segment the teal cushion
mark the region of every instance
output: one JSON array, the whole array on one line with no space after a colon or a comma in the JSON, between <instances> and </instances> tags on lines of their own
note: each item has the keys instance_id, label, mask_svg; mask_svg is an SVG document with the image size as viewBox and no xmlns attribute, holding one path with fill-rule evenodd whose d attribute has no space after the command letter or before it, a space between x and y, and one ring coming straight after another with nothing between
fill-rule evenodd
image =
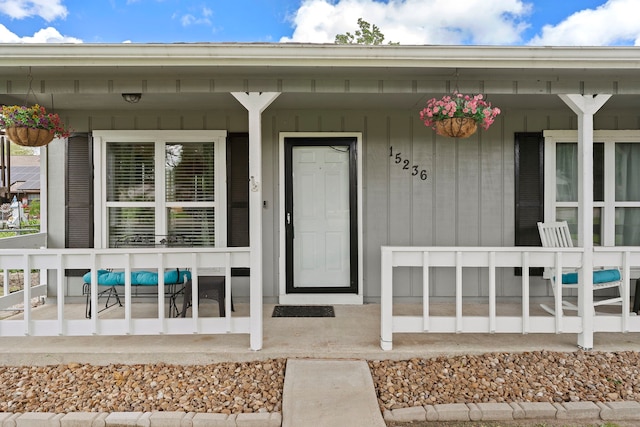
<instances>
[{"instance_id":1,"label":"teal cushion","mask_svg":"<svg viewBox=\"0 0 640 427\"><path fill-rule=\"evenodd\" d=\"M113 272L106 270L98 270L98 285L103 286L121 286L125 284L125 279L124 272ZM131 273L131 285L154 286L158 284L158 273L147 271L135 271ZM165 272L164 277L165 284L170 284L183 283L187 280L191 279L191 271L181 271L176 269ZM91 284L91 271L82 276L85 283Z\"/></svg>"},{"instance_id":2,"label":"teal cushion","mask_svg":"<svg viewBox=\"0 0 640 427\"><path fill-rule=\"evenodd\" d=\"M595 284L612 282L621 280L620 270L616 269L610 269L608 270L597 270L593 272L593 283ZM562 275L562 284L578 284L578 272L572 272L570 273L566 273Z\"/></svg>"}]
</instances>

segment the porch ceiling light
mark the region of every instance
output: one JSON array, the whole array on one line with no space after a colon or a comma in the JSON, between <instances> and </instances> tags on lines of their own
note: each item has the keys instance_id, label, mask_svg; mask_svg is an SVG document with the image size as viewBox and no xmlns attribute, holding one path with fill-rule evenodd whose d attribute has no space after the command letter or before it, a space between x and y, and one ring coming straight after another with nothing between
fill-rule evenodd
<instances>
[{"instance_id":1,"label":"porch ceiling light","mask_svg":"<svg viewBox=\"0 0 640 427\"><path fill-rule=\"evenodd\" d=\"M142 94L140 93L123 93L122 96L123 98L126 102L134 104L139 102L141 98Z\"/></svg>"}]
</instances>

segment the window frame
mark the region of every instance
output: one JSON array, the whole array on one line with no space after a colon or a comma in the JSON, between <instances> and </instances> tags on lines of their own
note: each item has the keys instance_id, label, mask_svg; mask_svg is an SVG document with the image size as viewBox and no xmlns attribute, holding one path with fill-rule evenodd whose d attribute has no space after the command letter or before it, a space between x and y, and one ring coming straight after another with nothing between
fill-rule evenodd
<instances>
[{"instance_id":1,"label":"window frame","mask_svg":"<svg viewBox=\"0 0 640 427\"><path fill-rule=\"evenodd\" d=\"M197 142L214 142L214 191L215 197L213 202L188 202L188 206L198 207L206 205L215 207L215 247L227 247L227 209L226 158L226 140L227 132L222 130L208 130L204 131L190 130L99 130L93 131L94 175L94 193L95 199L94 222L97 226L94 229L95 248L107 248L109 240L108 231L108 207L129 205L122 202L107 202L106 166L107 158L107 145L111 142L154 143L155 149L156 179L155 197L153 202L143 202L154 208L156 217L155 226L155 234L160 235L167 234L167 225L166 208L185 204L181 202L168 202L165 198L165 147L167 143L174 144Z\"/></svg>"},{"instance_id":2,"label":"window frame","mask_svg":"<svg viewBox=\"0 0 640 427\"><path fill-rule=\"evenodd\" d=\"M635 202L623 201L615 201L615 153L616 143L640 143L640 130L593 130L593 143L604 143L604 201L593 201L593 207L601 209L601 246L615 246L615 209L629 207L640 208L640 201ZM556 143L578 143L578 130L544 130L544 136L544 183L544 215L545 221L556 221L556 208L567 207L578 208L578 201L572 202L556 202Z\"/></svg>"}]
</instances>

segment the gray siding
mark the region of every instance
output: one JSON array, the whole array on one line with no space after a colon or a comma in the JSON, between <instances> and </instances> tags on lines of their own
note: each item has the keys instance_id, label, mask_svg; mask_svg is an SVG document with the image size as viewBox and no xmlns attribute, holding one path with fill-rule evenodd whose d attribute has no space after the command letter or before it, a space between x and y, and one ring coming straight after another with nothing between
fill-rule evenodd
<instances>
[{"instance_id":1,"label":"gray siding","mask_svg":"<svg viewBox=\"0 0 640 427\"><path fill-rule=\"evenodd\" d=\"M264 227L264 296L273 301L278 294L279 212L279 169L278 136L280 132L361 132L363 136L363 169L364 289L365 301L377 301L380 294L380 245L472 246L512 246L514 242L514 165L513 142L515 132L535 132L547 129L576 129L577 123L575 115L567 109L548 111L514 109L505 111L488 131L480 130L468 139L457 140L440 137L421 123L416 111L353 110L337 111L283 110L267 109L263 115L263 196L268 208L263 209ZM70 125L79 131L98 129L225 129L231 132L248 132L247 114L233 110L194 115L160 113L94 116L72 115ZM414 300L422 296L421 271L406 269L395 273L396 286L394 293L399 299ZM595 129L640 128L640 116L631 112L609 112L595 118ZM485 272L469 269L464 272L464 295L483 297L489 293ZM432 295L438 297L453 296L453 270L440 269L432 272ZM520 296L520 277L514 277L512 268L498 271L498 296ZM414 164L427 171L428 179L423 182L390 158L390 147ZM64 241L63 217L50 215L50 242ZM549 295L549 290L540 279L532 279L532 296ZM56 171L51 178L50 187L64 188L62 171ZM50 149L54 159L59 158L61 148L53 144Z\"/></svg>"}]
</instances>

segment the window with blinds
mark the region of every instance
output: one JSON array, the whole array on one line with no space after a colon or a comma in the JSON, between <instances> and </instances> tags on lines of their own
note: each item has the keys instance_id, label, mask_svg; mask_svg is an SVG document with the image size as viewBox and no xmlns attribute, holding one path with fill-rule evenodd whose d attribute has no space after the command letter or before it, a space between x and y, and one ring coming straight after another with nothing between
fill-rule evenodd
<instances>
[{"instance_id":1,"label":"window with blinds","mask_svg":"<svg viewBox=\"0 0 640 427\"><path fill-rule=\"evenodd\" d=\"M105 226L108 247L115 247L118 240L131 235L149 237L160 235L178 235L186 237L196 246L226 246L226 229L225 142L224 133L213 131L216 137L212 137L212 131L172 131L165 133L158 131L98 131L93 134L99 137L104 145L103 174L105 178L104 202Z\"/></svg>"},{"instance_id":2,"label":"window with blinds","mask_svg":"<svg viewBox=\"0 0 640 427\"><path fill-rule=\"evenodd\" d=\"M173 143L165 145L165 185L167 209L168 227L169 233L182 235L189 238L195 246L215 246L215 148L213 143L189 143L177 144Z\"/></svg>"},{"instance_id":3,"label":"window with blinds","mask_svg":"<svg viewBox=\"0 0 640 427\"><path fill-rule=\"evenodd\" d=\"M108 208L108 225L109 247L115 247L117 241L128 235L136 235L150 237L155 236L155 214L154 210L155 190L155 144L151 142L138 143L128 142L109 142L106 148L107 157L106 166L106 192L107 202L113 202Z\"/></svg>"},{"instance_id":4,"label":"window with blinds","mask_svg":"<svg viewBox=\"0 0 640 427\"><path fill-rule=\"evenodd\" d=\"M116 247L116 243L124 237L134 235L138 236L151 237L155 236L155 218L154 209L150 207L111 207L108 209L109 229L109 247Z\"/></svg>"},{"instance_id":5,"label":"window with blinds","mask_svg":"<svg viewBox=\"0 0 640 427\"><path fill-rule=\"evenodd\" d=\"M180 208L169 208L167 214L170 234L175 234L187 237L193 244L193 246L215 246L215 210L213 207L209 208L204 207L200 208L196 207L188 208L190 207Z\"/></svg>"},{"instance_id":6,"label":"window with blinds","mask_svg":"<svg viewBox=\"0 0 640 427\"><path fill-rule=\"evenodd\" d=\"M107 145L107 201L114 202L134 203L141 202L154 202L155 174L154 166L155 148L153 143L112 142Z\"/></svg>"},{"instance_id":7,"label":"window with blinds","mask_svg":"<svg viewBox=\"0 0 640 427\"><path fill-rule=\"evenodd\" d=\"M166 144L165 177L166 202L214 202L215 191L214 186L214 143L192 143L190 144Z\"/></svg>"},{"instance_id":8,"label":"window with blinds","mask_svg":"<svg viewBox=\"0 0 640 427\"><path fill-rule=\"evenodd\" d=\"M593 130L593 244L600 246L640 246L640 177L638 165L640 165L640 133L635 130ZM577 130L550 130L544 132L545 142L545 195L545 221L567 221L575 244L578 240L579 212L579 189L580 177L578 173L579 151Z\"/></svg>"}]
</instances>

